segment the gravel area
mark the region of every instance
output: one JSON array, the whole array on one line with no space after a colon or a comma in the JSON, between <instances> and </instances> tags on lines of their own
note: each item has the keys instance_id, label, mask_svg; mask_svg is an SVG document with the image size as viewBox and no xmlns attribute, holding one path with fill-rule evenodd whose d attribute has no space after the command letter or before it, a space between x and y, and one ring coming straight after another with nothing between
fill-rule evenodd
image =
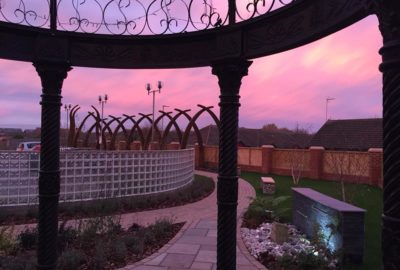
<instances>
[{"instance_id":1,"label":"gravel area","mask_svg":"<svg viewBox=\"0 0 400 270\"><path fill-rule=\"evenodd\" d=\"M321 255L315 246L311 244L309 240L307 240L305 236L298 231L294 225L288 224L289 231L288 232L289 236L288 241L280 245L274 242L271 238L272 223L263 223L256 229L241 228L241 236L245 244L251 255L258 259L260 254L267 252L272 256L276 258L288 254L295 256L300 253L304 252L308 254L312 253L316 256ZM336 261L332 261L329 268L336 269Z\"/></svg>"}]
</instances>

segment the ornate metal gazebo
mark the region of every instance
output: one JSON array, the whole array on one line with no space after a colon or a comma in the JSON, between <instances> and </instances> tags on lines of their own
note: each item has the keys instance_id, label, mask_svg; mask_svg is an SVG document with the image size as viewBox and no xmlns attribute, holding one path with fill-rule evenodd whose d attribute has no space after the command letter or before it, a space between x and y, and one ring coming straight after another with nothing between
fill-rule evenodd
<instances>
[{"instance_id":1,"label":"ornate metal gazebo","mask_svg":"<svg viewBox=\"0 0 400 270\"><path fill-rule=\"evenodd\" d=\"M42 82L42 146L39 182L39 230L38 269L55 269L56 262L57 216L59 189L59 146L61 91L63 82L72 66L133 69L154 68L178 68L208 66L212 67L212 73L218 77L220 90L220 120L221 124L218 187L218 236L217 265L220 270L236 269L236 212L238 187L237 180L237 137L239 104L239 91L242 77L247 75L251 59L285 51L316 40L348 26L372 14L378 15L384 45L380 51L383 59L380 69L383 74L384 164L383 260L385 269L400 269L400 74L400 0L253 0L245 4L241 1L229 0L214 3L210 0L157 0L151 1L109 0L99 1L71 0L13 1L1 0L0 5L0 58L33 62Z\"/></svg>"}]
</instances>

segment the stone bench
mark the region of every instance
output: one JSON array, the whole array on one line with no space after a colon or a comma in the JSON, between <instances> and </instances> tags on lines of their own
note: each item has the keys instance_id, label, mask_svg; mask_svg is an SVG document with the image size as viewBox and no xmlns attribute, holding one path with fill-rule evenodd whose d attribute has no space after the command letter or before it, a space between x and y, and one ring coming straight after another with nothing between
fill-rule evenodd
<instances>
[{"instance_id":1,"label":"stone bench","mask_svg":"<svg viewBox=\"0 0 400 270\"><path fill-rule=\"evenodd\" d=\"M310 239L314 238L319 234L323 239L326 246L333 252L340 251L345 261L349 260L356 263L362 263L364 252L364 230L365 232L364 223L365 210L341 201L335 199L309 188L292 188L293 198L293 224L309 237Z\"/></svg>"},{"instance_id":2,"label":"stone bench","mask_svg":"<svg viewBox=\"0 0 400 270\"><path fill-rule=\"evenodd\" d=\"M261 177L261 186L264 194L266 194L271 195L275 193L275 182L273 178L271 177Z\"/></svg>"}]
</instances>

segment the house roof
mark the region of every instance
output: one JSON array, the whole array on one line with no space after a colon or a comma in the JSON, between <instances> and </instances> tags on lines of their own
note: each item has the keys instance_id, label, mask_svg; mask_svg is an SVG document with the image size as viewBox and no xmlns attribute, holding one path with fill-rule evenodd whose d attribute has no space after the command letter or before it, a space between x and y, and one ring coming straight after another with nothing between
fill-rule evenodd
<instances>
[{"instance_id":1,"label":"house roof","mask_svg":"<svg viewBox=\"0 0 400 270\"><path fill-rule=\"evenodd\" d=\"M242 145L249 147L258 147L264 145L273 145L277 148L291 148L296 147L303 148L307 148L311 139L311 135L307 134L297 133L289 131L266 131L261 129L239 128L238 133L238 143L242 143ZM214 125L209 125L199 130L201 131L204 145L218 145L219 141L219 137L218 128ZM189 143L193 143L197 141L196 136L191 136Z\"/></svg>"},{"instance_id":2,"label":"house roof","mask_svg":"<svg viewBox=\"0 0 400 270\"><path fill-rule=\"evenodd\" d=\"M370 148L382 148L383 133L382 130L383 129L382 118L374 118L372 119L356 119L334 120L328 120L313 137L311 141L311 146L321 146L326 149L349 150L367 150Z\"/></svg>"}]
</instances>

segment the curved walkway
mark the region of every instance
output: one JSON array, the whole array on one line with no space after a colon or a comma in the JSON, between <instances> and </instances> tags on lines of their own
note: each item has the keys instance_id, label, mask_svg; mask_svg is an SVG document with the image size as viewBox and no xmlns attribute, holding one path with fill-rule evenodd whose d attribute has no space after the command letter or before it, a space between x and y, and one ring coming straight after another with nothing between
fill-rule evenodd
<instances>
[{"instance_id":1,"label":"curved walkway","mask_svg":"<svg viewBox=\"0 0 400 270\"><path fill-rule=\"evenodd\" d=\"M176 222L186 222L180 232L167 244L154 254L134 264L126 266L119 270L212 270L216 269L217 224L217 213L216 188L213 193L205 199L191 204L175 207L122 215L121 220L122 224L127 227L134 222L143 225L154 223L157 219L164 218L172 218ZM244 211L249 205L251 197L255 197L255 192L252 186L242 179L239 179L238 221L237 244L237 270L249 270L266 269L249 254L241 239L239 232L241 216ZM207 176L213 178L216 183L217 174L203 171L196 171L196 174Z\"/></svg>"}]
</instances>

